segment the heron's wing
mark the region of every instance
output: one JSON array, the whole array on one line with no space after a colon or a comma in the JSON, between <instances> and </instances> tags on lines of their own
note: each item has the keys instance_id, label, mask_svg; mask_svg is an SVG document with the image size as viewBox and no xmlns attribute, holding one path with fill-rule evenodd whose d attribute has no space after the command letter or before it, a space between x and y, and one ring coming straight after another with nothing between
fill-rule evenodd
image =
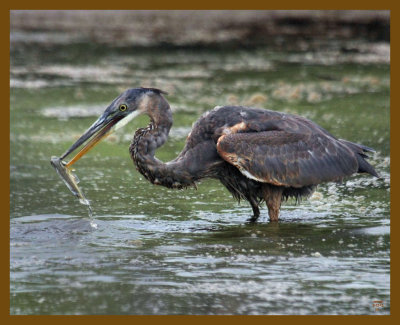
<instances>
[{"instance_id":1,"label":"heron's wing","mask_svg":"<svg viewBox=\"0 0 400 325\"><path fill-rule=\"evenodd\" d=\"M337 139L326 136L320 133L314 134L292 133L285 131L265 131L263 132L238 133L223 135L218 139L217 150L222 158L235 166L246 176L257 181L271 183L277 185L299 187L329 181L339 180L357 171L358 165L355 153Z\"/></svg>"}]
</instances>

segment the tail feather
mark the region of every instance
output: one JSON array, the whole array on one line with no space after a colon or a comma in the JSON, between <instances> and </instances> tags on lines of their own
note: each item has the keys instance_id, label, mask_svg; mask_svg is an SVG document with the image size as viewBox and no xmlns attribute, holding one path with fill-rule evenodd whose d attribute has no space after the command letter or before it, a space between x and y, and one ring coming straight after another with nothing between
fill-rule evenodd
<instances>
[{"instance_id":1,"label":"tail feather","mask_svg":"<svg viewBox=\"0 0 400 325\"><path fill-rule=\"evenodd\" d=\"M365 159L369 157L364 153L369 152L374 152L376 151L372 148L368 147L361 144L354 143L346 140L340 139L340 142L344 143L346 145L353 150L356 154L357 159L359 167L358 169L358 173L368 173L374 176L379 178L379 176L375 170Z\"/></svg>"},{"instance_id":2,"label":"tail feather","mask_svg":"<svg viewBox=\"0 0 400 325\"><path fill-rule=\"evenodd\" d=\"M367 152L376 152L374 149L364 145L356 143L351 142L343 139L339 139L339 141L345 144L354 150L358 152L358 151Z\"/></svg>"},{"instance_id":3,"label":"tail feather","mask_svg":"<svg viewBox=\"0 0 400 325\"><path fill-rule=\"evenodd\" d=\"M379 178L379 176L375 170L361 155L357 155L358 165L359 165L358 172L361 173L368 173L374 176Z\"/></svg>"}]
</instances>

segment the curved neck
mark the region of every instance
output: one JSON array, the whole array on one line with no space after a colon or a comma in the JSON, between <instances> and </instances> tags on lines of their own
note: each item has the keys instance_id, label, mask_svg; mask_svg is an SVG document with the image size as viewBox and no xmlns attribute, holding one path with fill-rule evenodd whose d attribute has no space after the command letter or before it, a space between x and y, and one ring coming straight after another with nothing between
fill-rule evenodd
<instances>
[{"instance_id":1,"label":"curved neck","mask_svg":"<svg viewBox=\"0 0 400 325\"><path fill-rule=\"evenodd\" d=\"M194 181L188 175L181 173L177 167L175 162L164 163L155 157L155 153L156 149L163 145L166 141L173 122L172 117L172 113L168 105L159 105L156 110L151 112L149 125L145 128L138 129L135 133L134 137L130 146L130 153L138 171L147 179L152 183L158 185L162 185L171 188L182 188L194 185Z\"/></svg>"},{"instance_id":2,"label":"curved neck","mask_svg":"<svg viewBox=\"0 0 400 325\"><path fill-rule=\"evenodd\" d=\"M136 166L143 175L146 176L142 171L147 165L150 166L164 164L155 157L155 153L156 149L163 145L166 141L169 133L170 127L162 127L155 125L152 120L147 127L138 129L135 133L134 137L130 146L130 153L133 160Z\"/></svg>"}]
</instances>

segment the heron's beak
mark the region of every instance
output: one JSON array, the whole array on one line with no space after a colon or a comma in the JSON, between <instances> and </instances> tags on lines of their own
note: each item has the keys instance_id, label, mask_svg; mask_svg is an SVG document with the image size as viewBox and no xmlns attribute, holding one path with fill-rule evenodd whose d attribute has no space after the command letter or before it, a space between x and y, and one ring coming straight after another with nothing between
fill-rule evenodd
<instances>
[{"instance_id":1,"label":"heron's beak","mask_svg":"<svg viewBox=\"0 0 400 325\"><path fill-rule=\"evenodd\" d=\"M130 115L123 116L119 115L115 116L111 116L108 111L104 113L104 114L100 116L76 142L59 158L63 159L69 155L78 148L82 145L84 146L79 151L66 165L67 168L77 161L105 137L112 133L112 131L124 125L136 116L139 115L135 112L128 114Z\"/></svg>"}]
</instances>

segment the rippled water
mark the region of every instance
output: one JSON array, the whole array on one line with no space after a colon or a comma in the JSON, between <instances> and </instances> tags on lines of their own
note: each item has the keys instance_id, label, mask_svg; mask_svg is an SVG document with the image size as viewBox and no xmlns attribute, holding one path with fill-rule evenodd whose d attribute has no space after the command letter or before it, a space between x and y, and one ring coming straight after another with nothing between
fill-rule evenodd
<instances>
[{"instance_id":1,"label":"rippled water","mask_svg":"<svg viewBox=\"0 0 400 325\"><path fill-rule=\"evenodd\" d=\"M10 310L12 314L388 314L390 310L390 212L389 77L388 45L353 41L362 50L356 55L340 52L340 43L312 52L283 52L268 48L241 50L118 48L89 44L32 44L22 38L13 41L11 51L10 210ZM80 205L57 176L49 162L51 156L61 154L93 121L112 99L125 89L142 85L167 90L175 121L169 142L156 153L159 158L166 161L174 158L181 149L192 124L203 112L217 105L241 104L296 113L312 119L339 137L374 147L377 151L370 159L382 177L378 180L361 174L339 184L322 184L311 198L297 206L291 200L283 205L279 224L269 224L264 207L259 223L246 223L252 211L246 203L238 205L218 182L206 179L197 190L174 191L151 185L135 171L128 153L129 143L135 129L148 123L146 117L141 117L99 145L75 165L83 190L93 206L95 225L90 223L85 206ZM381 300L384 307L376 311L372 305L374 300Z\"/></svg>"}]
</instances>

